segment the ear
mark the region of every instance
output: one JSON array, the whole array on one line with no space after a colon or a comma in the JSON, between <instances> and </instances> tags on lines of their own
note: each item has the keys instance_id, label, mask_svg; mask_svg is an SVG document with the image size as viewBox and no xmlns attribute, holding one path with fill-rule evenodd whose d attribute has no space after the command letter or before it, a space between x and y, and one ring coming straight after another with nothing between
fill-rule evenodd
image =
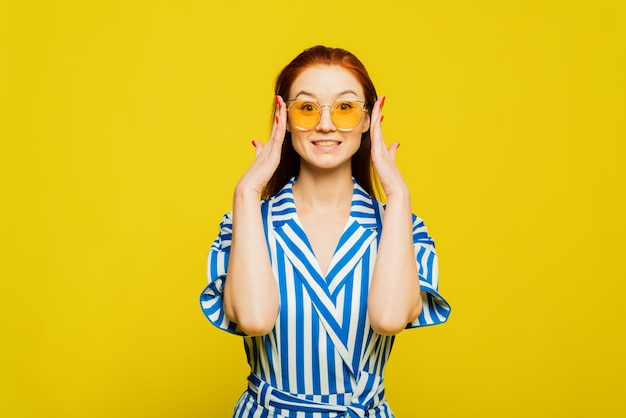
<instances>
[{"instance_id":1,"label":"ear","mask_svg":"<svg viewBox=\"0 0 626 418\"><path fill-rule=\"evenodd\" d=\"M363 133L367 132L370 128L370 112L368 111L367 113L366 111L362 121L362 128L361 132Z\"/></svg>"}]
</instances>

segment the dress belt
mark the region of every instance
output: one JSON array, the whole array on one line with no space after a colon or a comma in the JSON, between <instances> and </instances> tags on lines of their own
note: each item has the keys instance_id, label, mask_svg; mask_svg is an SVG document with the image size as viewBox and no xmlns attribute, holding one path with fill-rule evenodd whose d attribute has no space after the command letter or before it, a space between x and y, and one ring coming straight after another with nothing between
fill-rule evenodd
<instances>
[{"instance_id":1,"label":"dress belt","mask_svg":"<svg viewBox=\"0 0 626 418\"><path fill-rule=\"evenodd\" d=\"M306 412L318 412L327 413L334 412L340 414L339 417L352 418L361 418L365 416L366 411L374 406L374 398L376 394L384 390L382 379L378 376L364 371L360 371L355 390L352 394L346 394L347 398L351 399L350 403L346 405L340 405L323 403L301 398L293 394L277 389L259 378L255 374L250 374L248 378L248 393L256 399L258 404L268 409L271 407L276 408Z\"/></svg>"}]
</instances>

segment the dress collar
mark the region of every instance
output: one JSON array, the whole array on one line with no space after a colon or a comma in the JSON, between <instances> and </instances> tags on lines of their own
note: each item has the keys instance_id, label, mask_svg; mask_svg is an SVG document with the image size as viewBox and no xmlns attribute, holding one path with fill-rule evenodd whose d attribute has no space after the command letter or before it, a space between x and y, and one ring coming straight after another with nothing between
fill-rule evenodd
<instances>
[{"instance_id":1,"label":"dress collar","mask_svg":"<svg viewBox=\"0 0 626 418\"><path fill-rule=\"evenodd\" d=\"M357 221L362 227L370 229L376 230L380 221L380 203L372 198L353 178L353 184L354 186L352 198L350 217ZM293 186L298 178L294 176L287 183L270 201L272 223L274 228L279 227L289 220L297 219L295 202L293 194Z\"/></svg>"}]
</instances>

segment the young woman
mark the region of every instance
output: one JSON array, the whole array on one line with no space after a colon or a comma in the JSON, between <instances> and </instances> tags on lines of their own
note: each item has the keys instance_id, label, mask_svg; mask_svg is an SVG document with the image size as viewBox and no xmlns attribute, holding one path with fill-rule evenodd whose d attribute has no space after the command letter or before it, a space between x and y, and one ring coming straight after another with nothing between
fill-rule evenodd
<instances>
[{"instance_id":1,"label":"young woman","mask_svg":"<svg viewBox=\"0 0 626 418\"><path fill-rule=\"evenodd\" d=\"M421 220L412 214L409 191L394 161L398 143L385 147L381 128L384 97L379 99L363 64L346 50L317 46L304 51L282 70L277 79L274 119L270 138L265 145L255 140L256 158L235 187L232 213L224 215L219 234L211 248L208 263L209 284L201 295L201 306L208 319L217 327L242 336L251 370L247 387L236 406L234 417L393 417L384 395L383 375L395 335L406 328L444 323L451 309L438 292L437 259L434 244ZM387 205L374 200L377 178L383 191Z\"/></svg>"}]
</instances>

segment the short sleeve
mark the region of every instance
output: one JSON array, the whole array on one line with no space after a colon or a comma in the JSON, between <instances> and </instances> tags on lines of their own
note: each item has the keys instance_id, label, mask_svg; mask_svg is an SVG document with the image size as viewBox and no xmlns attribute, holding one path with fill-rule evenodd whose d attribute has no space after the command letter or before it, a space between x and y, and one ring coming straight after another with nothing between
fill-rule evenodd
<instances>
[{"instance_id":1,"label":"short sleeve","mask_svg":"<svg viewBox=\"0 0 626 418\"><path fill-rule=\"evenodd\" d=\"M451 308L447 301L439 294L438 287L438 262L433 239L429 236L427 229L423 221L419 218L413 215L413 239L414 249L418 271L422 300L422 311L418 317L412 322L407 325L407 328L412 328L440 324L446 322L450 314Z\"/></svg>"},{"instance_id":2,"label":"short sleeve","mask_svg":"<svg viewBox=\"0 0 626 418\"><path fill-rule=\"evenodd\" d=\"M237 329L237 325L226 317L223 304L223 291L226 278L232 238L232 211L224 216L221 222L219 234L213 243L209 251L207 264L208 284L202 292L200 296L200 302L203 313L209 320L212 324L221 329L239 335L244 335Z\"/></svg>"}]
</instances>

